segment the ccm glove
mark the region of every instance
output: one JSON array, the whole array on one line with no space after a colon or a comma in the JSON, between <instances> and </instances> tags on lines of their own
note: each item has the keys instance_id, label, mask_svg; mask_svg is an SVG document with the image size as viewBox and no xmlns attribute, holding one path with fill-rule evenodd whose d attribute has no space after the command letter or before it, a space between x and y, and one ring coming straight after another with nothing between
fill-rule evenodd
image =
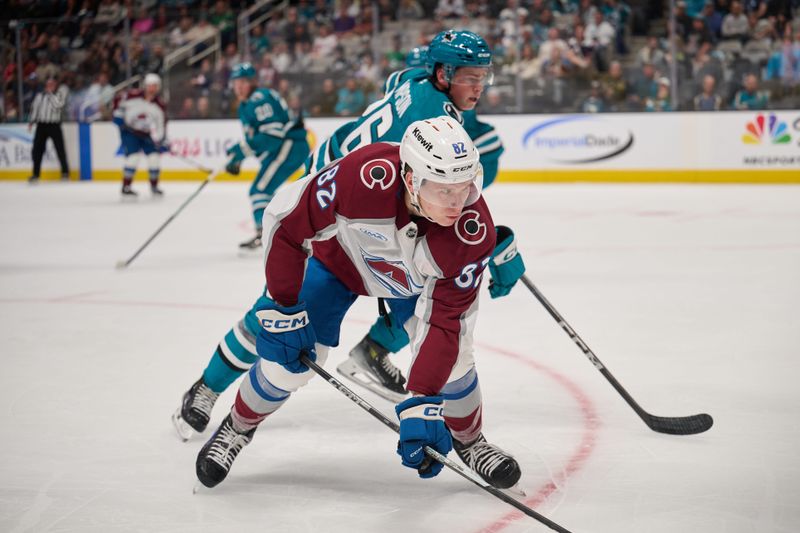
<instances>
[{"instance_id":1,"label":"ccm glove","mask_svg":"<svg viewBox=\"0 0 800 533\"><path fill-rule=\"evenodd\" d=\"M299 360L301 353L305 352L311 360L316 361L315 345L316 336L306 311L305 303L301 302L296 305L287 307L281 306L271 300L266 307L255 313L262 327L256 339L256 349L259 356L263 358L281 365L292 373L300 373L308 371L308 367Z\"/></svg>"},{"instance_id":2,"label":"ccm glove","mask_svg":"<svg viewBox=\"0 0 800 533\"><path fill-rule=\"evenodd\" d=\"M513 287L525 272L525 266L521 256L517 250L515 237L513 231L505 226L496 226L497 243L488 266L490 271L491 279L489 286L491 298L498 298L508 295Z\"/></svg>"},{"instance_id":3,"label":"ccm glove","mask_svg":"<svg viewBox=\"0 0 800 533\"><path fill-rule=\"evenodd\" d=\"M403 465L417 470L421 478L430 478L436 476L442 469L443 465L425 454L424 447L429 446L445 456L452 448L452 438L444 423L443 414L443 398L439 396L418 396L407 399L394 407L400 421L400 428L397 452L401 457Z\"/></svg>"},{"instance_id":4,"label":"ccm glove","mask_svg":"<svg viewBox=\"0 0 800 533\"><path fill-rule=\"evenodd\" d=\"M238 143L227 149L226 154L230 157L225 167L226 172L232 175L238 175L240 172L241 164L246 156L239 143Z\"/></svg>"}]
</instances>

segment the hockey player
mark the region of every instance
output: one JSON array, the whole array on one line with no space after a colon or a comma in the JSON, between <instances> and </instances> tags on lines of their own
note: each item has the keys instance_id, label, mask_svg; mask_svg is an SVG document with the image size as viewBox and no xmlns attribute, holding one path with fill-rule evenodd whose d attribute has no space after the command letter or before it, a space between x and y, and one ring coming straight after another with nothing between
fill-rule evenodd
<instances>
[{"instance_id":1,"label":"hockey player","mask_svg":"<svg viewBox=\"0 0 800 533\"><path fill-rule=\"evenodd\" d=\"M243 319L260 358L249 370L249 378L242 381L231 412L199 452L195 466L199 481L210 488L224 480L238 454L252 439L258 425L281 406L314 375L299 359L302 352L323 365L330 347L337 347L342 319L358 296L403 298L415 303L415 316L407 322L413 356L407 387L413 396L396 405L400 428L397 450L403 465L417 470L422 479L436 476L444 465L427 459L421 449L428 445L445 455L454 447L459 457L488 483L497 488L511 488L520 478L520 467L514 458L483 438L482 427L482 403L471 342L478 311L478 293L484 268L490 262L495 243L494 225L488 208L481 196L482 172L478 154L466 131L450 116L410 123L400 143L376 143L353 151L309 177L280 190L264 214L266 289Z\"/></svg>"},{"instance_id":2,"label":"hockey player","mask_svg":"<svg viewBox=\"0 0 800 533\"><path fill-rule=\"evenodd\" d=\"M340 157L339 141L366 121L391 126L380 139L399 142L404 130L398 132L397 125L412 116L422 119L440 116L446 110L457 119L462 116L453 103L466 108L473 108L490 72L491 58L485 41L473 32L450 32L440 33L431 44L432 54L428 55L428 68L442 82L436 87L427 70L416 70L417 76L408 76L360 119L343 126L315 152L314 163L326 157ZM216 348L201 377L184 395L182 404L172 417L180 437L187 440L193 432L203 432L207 426L213 406L218 396L258 360L254 339L259 326L254 318L244 318L227 333ZM392 401L401 401L406 395L405 378L387 355L391 352L397 352L410 342L403 326L413 313L413 301L387 299L392 314L378 319L361 342L350 351L350 357L340 365L339 372ZM500 227L498 243L489 266L492 275L491 296L497 297L508 293L524 271L524 264L516 249L513 233L508 228ZM483 173L488 181L493 181L502 144L491 126L485 125L489 131L477 130L469 135L478 139L481 161L490 169L490 174ZM368 139L372 128L365 128L364 139ZM452 100L447 96L452 92L456 95ZM378 123L376 116L386 118ZM452 90L436 88L452 86Z\"/></svg>"},{"instance_id":3,"label":"hockey player","mask_svg":"<svg viewBox=\"0 0 800 533\"><path fill-rule=\"evenodd\" d=\"M470 76L481 76L480 69L491 65L491 56L481 56L489 50L484 40L474 33L451 31L441 33L434 38L430 46L415 48L407 55L408 68L391 74L384 83L384 94L402 94L401 89L408 82L415 107L407 112L413 117L422 118L428 113L437 113L436 108L417 107L417 102L432 92L447 95L448 101L442 104L449 110L456 106L465 129L477 147L484 170L484 187L490 186L497 174L499 159L504 150L501 140L492 126L477 119L475 108L483 87L469 84ZM404 375L388 358L389 353L396 353L409 343L402 324L412 313L408 301L388 302L393 312L378 319L364 338L350 351L349 358L338 366L337 370L344 376L390 400L399 401L406 395ZM492 278L490 293L493 298L507 295L525 270L523 260L517 252L513 231L501 225L498 229L498 245L490 266ZM347 132L357 128L356 124L345 126L328 141L333 145L326 149L335 154L338 140L344 139ZM382 136L380 140L394 140L390 131ZM317 158L325 161L324 151L316 151ZM487 71L486 75L489 79L492 73ZM368 108L365 117L371 112Z\"/></svg>"},{"instance_id":4,"label":"hockey player","mask_svg":"<svg viewBox=\"0 0 800 533\"><path fill-rule=\"evenodd\" d=\"M232 145L227 151L229 158L225 171L233 175L238 175L243 161L247 156L256 156L260 162L260 167L250 188L249 194L256 233L253 238L240 244L242 250L257 250L261 248L262 225L262 214L277 190L303 163L310 153L306 131L301 117L295 117L282 97L273 89L258 89L255 82L256 72L251 63L240 63L233 68L231 76L234 92L239 102L238 114L242 124L244 135L243 141Z\"/></svg>"},{"instance_id":5,"label":"hockey player","mask_svg":"<svg viewBox=\"0 0 800 533\"><path fill-rule=\"evenodd\" d=\"M146 156L152 196L161 197L163 193L158 186L160 171L160 154L169 150L166 140L166 105L159 95L161 88L161 78L152 72L144 77L143 89L135 89L122 93L115 98L113 109L113 121L120 128L121 146L119 151L124 157L122 194L124 198L136 198L137 194L131 187L141 152Z\"/></svg>"}]
</instances>

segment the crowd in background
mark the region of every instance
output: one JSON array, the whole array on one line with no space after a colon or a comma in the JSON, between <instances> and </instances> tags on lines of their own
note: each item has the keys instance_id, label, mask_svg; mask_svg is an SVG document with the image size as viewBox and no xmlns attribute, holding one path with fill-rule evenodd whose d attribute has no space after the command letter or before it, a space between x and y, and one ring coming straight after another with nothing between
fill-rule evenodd
<instances>
[{"instance_id":1,"label":"crowd in background","mask_svg":"<svg viewBox=\"0 0 800 533\"><path fill-rule=\"evenodd\" d=\"M0 20L0 53L3 81L0 106L3 121L24 121L20 108L17 50L17 34L22 66L22 105L25 112L48 78L55 77L70 90L69 119L108 117L115 87L133 76L153 72L164 74L164 59L171 51L217 34L222 48L190 66L182 65L169 73L170 114L172 118L228 118L236 114L229 78L231 66L247 58L255 64L260 85L278 90L293 109L312 116L355 116L380 94L382 82L390 72L404 67L406 53L445 28L469 29L485 37L494 51L495 86L488 88L478 108L482 113L647 111L800 108L800 0L678 0L675 16L676 54L671 54L667 6L658 0L540 0L298 0L283 6L247 32L247 49L241 50L236 16L253 1L163 0L7 0L3 16L25 21L17 26ZM672 86L677 82L678 106L674 105Z\"/></svg>"}]
</instances>

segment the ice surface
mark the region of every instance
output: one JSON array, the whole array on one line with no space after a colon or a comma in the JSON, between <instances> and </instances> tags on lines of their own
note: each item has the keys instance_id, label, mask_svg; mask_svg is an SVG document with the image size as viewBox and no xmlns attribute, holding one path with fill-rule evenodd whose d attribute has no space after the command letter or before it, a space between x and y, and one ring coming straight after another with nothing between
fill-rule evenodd
<instances>
[{"instance_id":1,"label":"ice surface","mask_svg":"<svg viewBox=\"0 0 800 533\"><path fill-rule=\"evenodd\" d=\"M198 185L166 182L164 200L152 201L146 191L135 205L119 202L119 183L42 183L37 186L0 182L0 331L3 340L0 396L0 531L95 532L120 531L428 532L547 531L449 471L427 482L399 464L393 434L322 380L316 379L262 425L222 486L193 496L194 460L205 436L180 443L169 420L184 391L197 379L220 338L258 296L262 282L260 258L238 258L237 243L252 236L245 184L212 183L126 271L115 271ZM800 527L800 314L800 188L779 186L497 185L486 192L497 221L515 228L531 279L646 410L664 416L710 412L717 422L710 432L686 438L655 434L647 428L522 285L502 301L483 298L477 336L487 438L515 454L523 468L527 504L576 533L796 533ZM332 352L327 368L333 370L375 317L375 302L358 301L343 327L342 345ZM215 427L231 404L235 388L222 395L211 422ZM363 396L390 415L393 406L366 391Z\"/></svg>"}]
</instances>

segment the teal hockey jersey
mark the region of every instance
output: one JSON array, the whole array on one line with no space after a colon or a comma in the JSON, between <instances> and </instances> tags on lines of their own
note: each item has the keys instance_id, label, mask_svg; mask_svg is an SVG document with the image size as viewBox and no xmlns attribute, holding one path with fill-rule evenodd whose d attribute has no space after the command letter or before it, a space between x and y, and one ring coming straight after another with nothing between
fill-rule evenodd
<instances>
[{"instance_id":1,"label":"teal hockey jersey","mask_svg":"<svg viewBox=\"0 0 800 533\"><path fill-rule=\"evenodd\" d=\"M478 121L474 111L461 113L450 100L447 94L439 90L432 84L426 70L418 68L410 68L390 74L384 85L385 96L368 107L360 117L342 126L316 148L307 162L307 171L316 172L333 160L343 156L360 147L379 141L400 142L407 126L416 121L448 114L463 124L467 132L476 144L484 170L484 187L496 178L499 158L503 151L502 142L491 125Z\"/></svg>"},{"instance_id":2,"label":"teal hockey jersey","mask_svg":"<svg viewBox=\"0 0 800 533\"><path fill-rule=\"evenodd\" d=\"M246 146L256 156L276 152L285 139L297 140L306 138L306 131L301 117L294 116L279 93L271 89L256 89L246 101L239 103L238 114L243 128Z\"/></svg>"}]
</instances>

